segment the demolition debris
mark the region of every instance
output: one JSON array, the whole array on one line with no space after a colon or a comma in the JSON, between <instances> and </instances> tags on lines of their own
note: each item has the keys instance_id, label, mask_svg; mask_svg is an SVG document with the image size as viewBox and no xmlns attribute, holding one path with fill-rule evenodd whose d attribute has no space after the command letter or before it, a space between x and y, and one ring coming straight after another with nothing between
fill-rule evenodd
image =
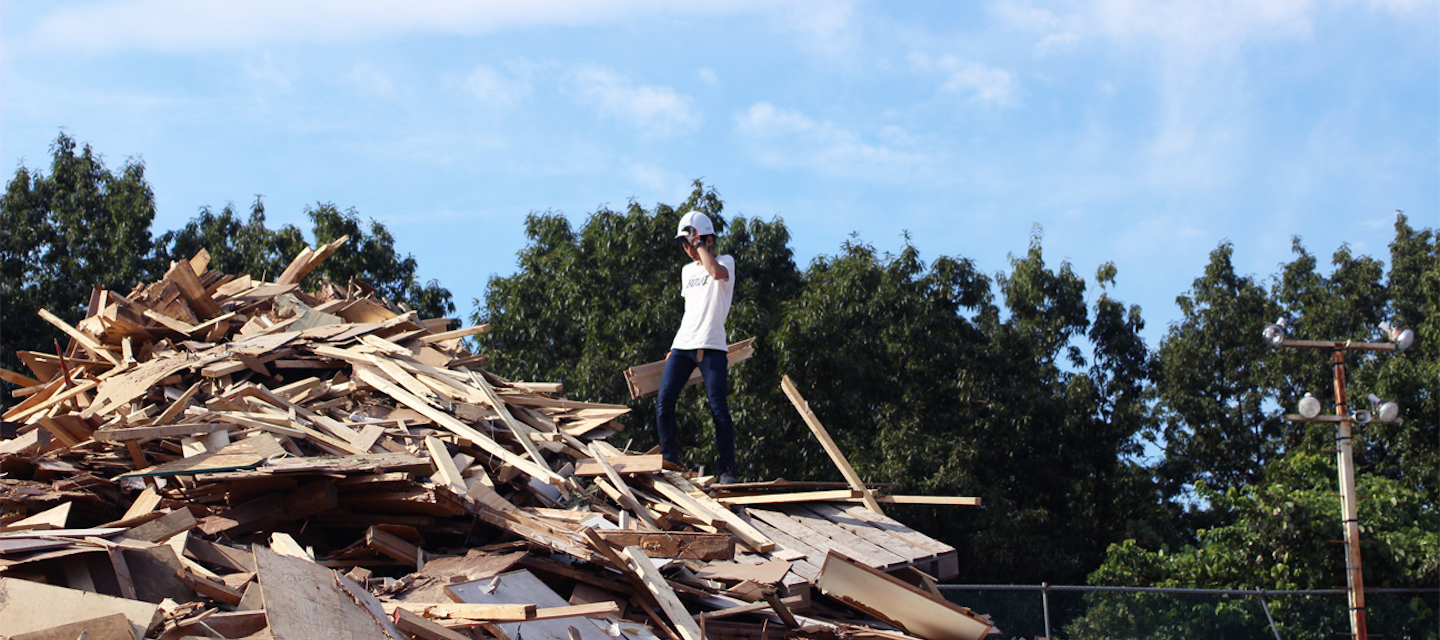
<instances>
[{"instance_id":1,"label":"demolition debris","mask_svg":"<svg viewBox=\"0 0 1440 640\"><path fill-rule=\"evenodd\" d=\"M628 407L564 399L559 383L509 381L484 370L485 355L470 353L461 340L490 330L486 325L449 331L449 319L423 319L390 303L361 281L300 291L299 282L348 238L300 254L273 283L212 271L207 253L172 264L164 278L123 295L96 287L85 319L72 326L45 309L38 313L70 338L52 353L19 352L31 374L0 370L0 377L18 386L0 448L0 637L15 640L126 640L199 638L513 640L879 637L974 640L994 631L988 619L943 599L933 583L958 574L956 551L883 515L882 503L976 504L975 499L880 495L859 479L787 377L785 391L847 479L846 484L776 481L725 486L663 462L659 453L620 450L609 443ZM641 364L626 375L634 394L644 395L651 371ZM731 360L744 359L755 347L748 341L732 347Z\"/></svg>"}]
</instances>

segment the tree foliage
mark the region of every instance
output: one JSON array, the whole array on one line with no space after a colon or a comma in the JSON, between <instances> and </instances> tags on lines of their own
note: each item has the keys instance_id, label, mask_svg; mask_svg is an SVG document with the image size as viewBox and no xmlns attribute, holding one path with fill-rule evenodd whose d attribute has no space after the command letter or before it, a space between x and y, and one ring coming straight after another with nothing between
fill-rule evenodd
<instances>
[{"instance_id":1,"label":"tree foliage","mask_svg":"<svg viewBox=\"0 0 1440 640\"><path fill-rule=\"evenodd\" d=\"M14 370L20 365L15 350L53 351L56 331L35 314L43 307L71 324L83 317L93 284L128 292L135 283L151 278L159 266L153 257L150 227L155 215L154 195L144 177L144 165L139 159L128 159L117 172L106 168L103 158L88 145L78 146L73 137L63 132L52 143L49 173L20 166L0 199L0 341L6 348L0 354L0 366Z\"/></svg>"}]
</instances>

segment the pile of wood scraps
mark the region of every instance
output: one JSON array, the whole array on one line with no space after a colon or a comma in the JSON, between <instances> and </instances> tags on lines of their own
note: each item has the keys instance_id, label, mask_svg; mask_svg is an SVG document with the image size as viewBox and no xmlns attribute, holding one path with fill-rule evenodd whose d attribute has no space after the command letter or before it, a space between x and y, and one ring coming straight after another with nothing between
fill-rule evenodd
<instances>
[{"instance_id":1,"label":"pile of wood scraps","mask_svg":"<svg viewBox=\"0 0 1440 640\"><path fill-rule=\"evenodd\" d=\"M421 319L357 281L302 292L299 282L347 239L301 253L274 283L210 270L208 253L172 265L163 279L123 294L95 287L85 319L72 325L47 310L39 313L68 338L52 353L20 352L29 374L0 370L0 378L19 386L0 441L0 640L234 638L327 639L536 639L856 637L974 639L994 632L989 620L941 598L933 583L958 573L956 551L883 515L881 503L922 500L881 494L858 479L795 391L790 395L848 480L843 485L778 481L716 487L711 479L665 464L657 453L624 451L609 443L628 407L563 399L560 384L506 380L483 369L485 359L462 344L489 326L451 330L449 319Z\"/></svg>"}]
</instances>

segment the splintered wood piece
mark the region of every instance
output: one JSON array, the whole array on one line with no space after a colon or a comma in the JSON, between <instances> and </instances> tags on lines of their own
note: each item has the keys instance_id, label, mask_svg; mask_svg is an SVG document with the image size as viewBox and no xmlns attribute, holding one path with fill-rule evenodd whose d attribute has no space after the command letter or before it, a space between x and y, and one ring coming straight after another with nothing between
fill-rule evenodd
<instances>
[{"instance_id":1,"label":"splintered wood piece","mask_svg":"<svg viewBox=\"0 0 1440 640\"><path fill-rule=\"evenodd\" d=\"M623 548L623 553L630 561L628 569L638 574L649 591L655 598L683 640L703 640L703 635L698 626L667 582L642 549L635 546Z\"/></svg>"},{"instance_id":2,"label":"splintered wood piece","mask_svg":"<svg viewBox=\"0 0 1440 640\"><path fill-rule=\"evenodd\" d=\"M37 313L48 322L80 343L86 350L116 366L121 366L121 360L111 353L93 338L75 328L45 309L40 309Z\"/></svg>"},{"instance_id":3,"label":"splintered wood piece","mask_svg":"<svg viewBox=\"0 0 1440 640\"><path fill-rule=\"evenodd\" d=\"M879 504L833 440L797 389L792 380L787 375L782 378L782 389L801 415L803 420L807 425L850 485L852 489L862 492L862 496L866 507L877 513L884 514Z\"/></svg>"},{"instance_id":4,"label":"splintered wood piece","mask_svg":"<svg viewBox=\"0 0 1440 640\"><path fill-rule=\"evenodd\" d=\"M38 380L0 367L0 379L11 383L21 387L30 387L43 384Z\"/></svg>"},{"instance_id":5,"label":"splintered wood piece","mask_svg":"<svg viewBox=\"0 0 1440 640\"><path fill-rule=\"evenodd\" d=\"M153 486L147 486L126 511L120 521L126 521L152 512L160 505L161 497Z\"/></svg>"},{"instance_id":6,"label":"splintered wood piece","mask_svg":"<svg viewBox=\"0 0 1440 640\"><path fill-rule=\"evenodd\" d=\"M634 366L624 371L624 376L632 397L636 399L657 395L666 360L662 360ZM727 366L732 367L754 355L753 337L727 346ZM697 385L702 379L698 369L686 381L685 386Z\"/></svg>"},{"instance_id":7,"label":"splintered wood piece","mask_svg":"<svg viewBox=\"0 0 1440 640\"><path fill-rule=\"evenodd\" d=\"M333 571L307 561L278 554L259 544L252 547L257 566L259 583L262 589L264 607L270 630L278 638L316 640L352 640L356 638L384 638L388 640L400 640L399 634L383 626L355 599L369 593L351 593L341 588Z\"/></svg>"},{"instance_id":8,"label":"splintered wood piece","mask_svg":"<svg viewBox=\"0 0 1440 640\"><path fill-rule=\"evenodd\" d=\"M907 584L901 580L877 570L849 560L832 551L828 554L817 583L818 588L826 595L916 635L935 640L982 640L989 632L992 625L969 610Z\"/></svg>"}]
</instances>

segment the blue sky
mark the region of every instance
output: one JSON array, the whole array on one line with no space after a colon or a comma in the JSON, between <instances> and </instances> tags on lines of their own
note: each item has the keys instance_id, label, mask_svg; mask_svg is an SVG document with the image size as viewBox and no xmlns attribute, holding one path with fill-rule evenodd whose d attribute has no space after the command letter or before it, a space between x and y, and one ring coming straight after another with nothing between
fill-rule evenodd
<instances>
[{"instance_id":1,"label":"blue sky","mask_svg":"<svg viewBox=\"0 0 1440 640\"><path fill-rule=\"evenodd\" d=\"M201 206L248 205L263 193L271 225L305 224L303 207L321 200L381 220L419 261L422 278L439 278L467 317L490 275L513 273L528 211L561 210L578 226L596 207L680 202L698 177L719 190L729 215L784 217L801 267L818 254L833 254L852 232L882 251L897 251L907 230L925 258L966 256L990 273L1009 269L1008 255L1025 253L1033 224L1042 225L1047 263L1066 261L1087 280L1107 260L1119 267L1115 297L1143 307L1151 347L1178 315L1175 305L1219 242L1233 241L1239 271L1265 277L1288 259L1294 234L1324 263L1340 243L1387 261L1395 209L1404 209L1417 227L1440 224L1440 6L1434 0L1087 2L614 1L457 2L124 0L64 2L5 1L0 17L0 161L42 169L60 127L105 155L112 168L132 156L143 159L159 205L155 233L183 225Z\"/></svg>"}]
</instances>

